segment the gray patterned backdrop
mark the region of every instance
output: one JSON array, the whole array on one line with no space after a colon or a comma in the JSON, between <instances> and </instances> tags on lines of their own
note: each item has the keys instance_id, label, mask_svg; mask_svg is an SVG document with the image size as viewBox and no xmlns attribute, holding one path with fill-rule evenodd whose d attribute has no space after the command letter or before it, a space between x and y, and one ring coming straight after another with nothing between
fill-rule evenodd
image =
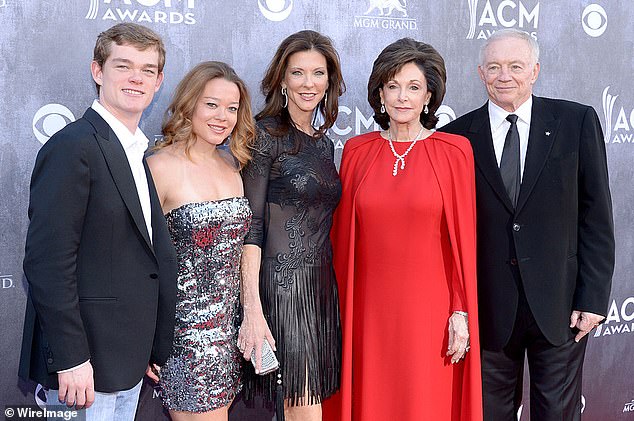
<instances>
[{"instance_id":1,"label":"gray patterned backdrop","mask_svg":"<svg viewBox=\"0 0 634 421\"><path fill-rule=\"evenodd\" d=\"M347 138L373 129L370 108L366 101L366 85L371 65L378 52L390 42L407 35L430 43L444 55L448 70L448 89L443 108L439 110L441 125L485 102L485 93L476 71L479 45L494 31L509 26L530 32L542 46L540 78L535 88L537 95L565 98L592 105L601 116L608 153L617 237L617 262L607 322L590 337L584 375L584 416L586 420L634 419L634 353L632 349L634 325L634 288L632 284L634 240L634 216L629 206L633 203L634 155L634 4L631 0L341 0L69 0L61 1L29 0L0 0L0 315L0 408L7 404L32 404L41 396L35 384L18 381L17 372L26 289L21 265L27 226L28 182L38 148L59 128L83 114L96 94L88 69L96 34L119 21L134 21L151 27L164 37L168 53L164 84L140 124L150 138L160 133L160 123L173 89L185 72L202 60L221 60L232 64L251 89L256 111L264 101L257 90L265 68L279 42L290 33L309 27L332 37L340 54L348 90L340 102L340 116L330 135L338 149L338 157ZM153 391L146 389L138 419L157 419L160 407ZM238 405L232 412L232 420L271 419L271 413ZM520 418L527 419L526 409Z\"/></svg>"}]
</instances>

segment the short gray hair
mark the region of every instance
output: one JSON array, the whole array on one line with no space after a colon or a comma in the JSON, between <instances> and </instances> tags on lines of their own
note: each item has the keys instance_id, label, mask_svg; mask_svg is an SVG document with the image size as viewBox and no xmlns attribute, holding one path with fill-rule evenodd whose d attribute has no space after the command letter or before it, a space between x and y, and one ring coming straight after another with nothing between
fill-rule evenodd
<instances>
[{"instance_id":1,"label":"short gray hair","mask_svg":"<svg viewBox=\"0 0 634 421\"><path fill-rule=\"evenodd\" d=\"M484 65L485 55L487 49L492 42L503 39L514 38L526 41L529 47L534 63L539 63L539 56L540 52L538 43L529 33L513 28L506 28L495 32L487 39L480 49L479 60L480 65Z\"/></svg>"}]
</instances>

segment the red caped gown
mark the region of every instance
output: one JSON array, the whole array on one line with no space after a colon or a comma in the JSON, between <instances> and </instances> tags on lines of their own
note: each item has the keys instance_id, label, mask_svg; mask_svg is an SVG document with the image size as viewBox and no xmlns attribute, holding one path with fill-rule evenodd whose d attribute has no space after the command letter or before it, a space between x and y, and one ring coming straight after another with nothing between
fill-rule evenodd
<instances>
[{"instance_id":1,"label":"red caped gown","mask_svg":"<svg viewBox=\"0 0 634 421\"><path fill-rule=\"evenodd\" d=\"M476 282L475 193L473 158L469 141L462 137L438 132L417 143L405 158L406 167L393 176L395 159L386 140L375 132L350 139L345 146L340 173L343 186L343 196L335 215L332 237L335 252L334 263L339 286L343 331L342 383L340 393L324 402L324 421L411 421L482 420L480 357L477 318ZM453 366L446 354L448 346L448 319L455 309L469 312L470 350L465 360ZM393 142L397 153L403 154L412 143Z\"/></svg>"}]
</instances>

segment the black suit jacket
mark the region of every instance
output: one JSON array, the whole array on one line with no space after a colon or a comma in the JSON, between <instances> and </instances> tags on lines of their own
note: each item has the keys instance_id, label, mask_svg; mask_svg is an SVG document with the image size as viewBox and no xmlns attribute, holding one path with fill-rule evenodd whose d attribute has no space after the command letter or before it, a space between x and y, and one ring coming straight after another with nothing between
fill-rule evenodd
<instances>
[{"instance_id":1,"label":"black suit jacket","mask_svg":"<svg viewBox=\"0 0 634 421\"><path fill-rule=\"evenodd\" d=\"M172 345L176 294L176 258L150 173L146 165L151 203L153 242L150 241L131 170L121 143L105 121L92 109L88 109L82 118L70 124L52 137L39 151L32 176L29 211L30 223L27 236L24 269L29 285L20 367L20 376L57 389L57 371L70 368L90 359L94 369L95 389L101 393L130 389L141 379L149 361L161 364L166 361Z\"/></svg>"},{"instance_id":2,"label":"black suit jacket","mask_svg":"<svg viewBox=\"0 0 634 421\"><path fill-rule=\"evenodd\" d=\"M482 346L487 349L498 350L508 343L515 320L518 301L518 281L523 286L527 300L539 327L548 341L554 345L561 345L574 334L569 327L572 309L606 315L614 263L614 244L612 212L605 147L599 121L594 108L568 101L533 97L529 142L520 192L516 209L512 205L504 187L494 153L487 104L444 126L441 130L466 136L472 143L476 166L476 193L477 207L479 316Z\"/></svg>"}]
</instances>

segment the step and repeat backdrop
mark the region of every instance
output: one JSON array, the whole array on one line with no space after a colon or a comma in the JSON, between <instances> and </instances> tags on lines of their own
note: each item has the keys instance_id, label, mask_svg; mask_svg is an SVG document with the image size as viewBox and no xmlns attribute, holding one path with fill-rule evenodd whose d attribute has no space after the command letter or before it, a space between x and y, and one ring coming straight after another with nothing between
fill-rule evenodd
<instances>
[{"instance_id":1,"label":"step and repeat backdrop","mask_svg":"<svg viewBox=\"0 0 634 421\"><path fill-rule=\"evenodd\" d=\"M609 162L617 241L617 261L607 321L590 337L585 366L583 396L584 420L634 420L634 285L632 281L634 242L634 214L630 209L634 199L634 79L634 3L630 0L447 0L442 2L430 0L83 0L49 1L0 0L0 356L0 405L41 404L44 398L39 385L19 380L17 374L26 291L22 265L27 219L29 177L39 148L60 128L80 117L96 95L89 70L96 34L118 22L135 22L147 25L162 35L168 51L164 83L140 124L150 139L159 137L162 117L176 84L188 70L202 60L220 60L231 64L250 87L256 112L264 102L258 84L279 42L289 34L302 29L313 29L330 36L339 52L348 89L340 101L339 118L329 134L335 144L338 161L344 144L348 138L377 128L366 100L366 87L373 60L387 44L402 37L412 37L432 44L445 58L448 72L448 87L444 105L438 110L440 126L485 103L486 94L477 74L478 50L485 39L498 29L513 27L526 31L539 41L541 48L541 74L535 88L536 95L565 98L594 106L602 121ZM159 391L145 387L137 419L153 420L162 418ZM231 412L231 420L270 420L274 416L268 409L237 402ZM518 419L529 419L526 404Z\"/></svg>"}]
</instances>

